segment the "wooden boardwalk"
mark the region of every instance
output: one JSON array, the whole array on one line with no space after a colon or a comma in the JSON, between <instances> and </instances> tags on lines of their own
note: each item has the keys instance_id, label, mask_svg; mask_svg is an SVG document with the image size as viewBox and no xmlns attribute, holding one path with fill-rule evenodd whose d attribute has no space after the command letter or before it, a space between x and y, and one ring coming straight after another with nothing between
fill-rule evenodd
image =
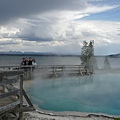
<instances>
[{"instance_id":1,"label":"wooden boardwalk","mask_svg":"<svg viewBox=\"0 0 120 120\"><path fill-rule=\"evenodd\" d=\"M23 76L24 72L20 70L11 70L9 71L1 71L0 74L0 117L1 117L0 119L2 119L2 116L6 115L4 114L9 114L9 112L18 113L19 113L19 119L23 120L22 119L24 110L25 111L33 110L34 108L31 102L28 97L23 88ZM23 96L27 102L29 106L25 107L23 105Z\"/></svg>"}]
</instances>

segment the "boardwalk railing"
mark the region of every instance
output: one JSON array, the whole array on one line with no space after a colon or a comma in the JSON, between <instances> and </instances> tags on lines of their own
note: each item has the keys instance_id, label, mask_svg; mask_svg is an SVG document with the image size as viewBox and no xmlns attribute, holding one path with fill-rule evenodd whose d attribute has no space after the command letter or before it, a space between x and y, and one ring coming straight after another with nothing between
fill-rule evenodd
<instances>
[{"instance_id":1,"label":"boardwalk railing","mask_svg":"<svg viewBox=\"0 0 120 120\"><path fill-rule=\"evenodd\" d=\"M29 65L25 66L27 65L23 66L0 66L1 69L4 70L23 70L24 72L24 76L32 76L34 72L32 71L37 70L43 71L42 72L45 77L46 76L54 76L54 77L66 75L83 75L81 76L86 75L94 74L92 73L94 72L93 69L90 68L83 65L36 65L38 66Z\"/></svg>"},{"instance_id":2,"label":"boardwalk railing","mask_svg":"<svg viewBox=\"0 0 120 120\"><path fill-rule=\"evenodd\" d=\"M88 75L93 74L94 70L93 72L93 69L91 69L85 66L81 65L41 65L37 66L37 69L40 69L42 71L43 75L53 76L57 76L55 77L60 76L63 75L61 76L66 75Z\"/></svg>"},{"instance_id":3,"label":"boardwalk railing","mask_svg":"<svg viewBox=\"0 0 120 120\"><path fill-rule=\"evenodd\" d=\"M23 75L24 79L32 78L33 77L33 73L35 72L33 72L35 68L35 66L31 65L24 65L26 66L22 65L23 66L0 66L0 71L4 71L11 72L13 75L12 71L13 71L15 75L15 71L19 71L23 71ZM18 73L19 72L17 72L17 73Z\"/></svg>"},{"instance_id":4,"label":"boardwalk railing","mask_svg":"<svg viewBox=\"0 0 120 120\"><path fill-rule=\"evenodd\" d=\"M19 118L22 119L23 113L25 111L33 110L34 108L28 97L25 92L23 88L23 71L4 71L0 72L0 117L1 117L5 114L9 113L9 111L19 112ZM25 97L26 101L27 101L29 106L28 107L24 107L23 104L23 97Z\"/></svg>"}]
</instances>

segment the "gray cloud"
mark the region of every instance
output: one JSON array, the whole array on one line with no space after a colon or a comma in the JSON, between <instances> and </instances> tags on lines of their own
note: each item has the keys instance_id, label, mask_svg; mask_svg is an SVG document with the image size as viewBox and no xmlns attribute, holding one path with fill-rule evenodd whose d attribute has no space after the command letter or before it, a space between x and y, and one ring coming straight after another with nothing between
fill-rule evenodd
<instances>
[{"instance_id":1,"label":"gray cloud","mask_svg":"<svg viewBox=\"0 0 120 120\"><path fill-rule=\"evenodd\" d=\"M33 36L19 36L19 38L21 38L23 40L31 41L44 42L48 42L52 41L52 38L45 38Z\"/></svg>"},{"instance_id":2,"label":"gray cloud","mask_svg":"<svg viewBox=\"0 0 120 120\"><path fill-rule=\"evenodd\" d=\"M94 13L94 12L98 13L107 9L112 9L108 7L110 6L104 6L100 8L98 4L92 4L90 1L101 3L97 1L102 1L100 0L0 0L0 26L1 24L0 33L0 44L1 50L10 50L15 49L13 50L30 51L32 47L32 51L49 51L60 52L58 51L67 52L76 52L80 51L81 42L84 40L89 40L87 41L94 39L96 43L96 47L100 47L98 46L105 47L102 45L106 45L111 48L111 51L107 51L110 52L115 48L113 47L108 45L110 44L115 43L119 46L119 37L120 33L118 27L119 27L119 23L111 22L94 21L74 20L77 18L82 18L81 16L89 15L87 13L95 14ZM106 47L102 53L106 52ZM100 50L96 48L96 51L100 52ZM10 23L8 24L4 24L2 23Z\"/></svg>"},{"instance_id":3,"label":"gray cloud","mask_svg":"<svg viewBox=\"0 0 120 120\"><path fill-rule=\"evenodd\" d=\"M0 45L4 46L5 45L14 45L19 43L13 40L8 40L10 41L4 41L0 42Z\"/></svg>"},{"instance_id":4,"label":"gray cloud","mask_svg":"<svg viewBox=\"0 0 120 120\"><path fill-rule=\"evenodd\" d=\"M50 1L46 0L1 0L0 3L0 23L3 22L1 23L7 22L12 19L12 20L17 18L26 17L37 14L43 12L45 12L53 10L77 10L85 8L87 5L87 3L83 0L48 0Z\"/></svg>"}]
</instances>

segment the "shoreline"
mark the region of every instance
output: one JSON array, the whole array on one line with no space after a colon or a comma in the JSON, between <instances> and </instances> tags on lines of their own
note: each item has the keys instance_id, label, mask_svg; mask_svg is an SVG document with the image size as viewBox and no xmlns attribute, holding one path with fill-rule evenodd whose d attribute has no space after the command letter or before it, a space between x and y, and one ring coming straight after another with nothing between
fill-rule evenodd
<instances>
[{"instance_id":1,"label":"shoreline","mask_svg":"<svg viewBox=\"0 0 120 120\"><path fill-rule=\"evenodd\" d=\"M33 111L25 112L24 115L24 120L115 120L115 118L120 118L120 116L116 115L112 115L101 113L96 113L82 112L68 111L58 112L46 110L41 109L37 107L38 106L34 104L35 110Z\"/></svg>"},{"instance_id":2,"label":"shoreline","mask_svg":"<svg viewBox=\"0 0 120 120\"><path fill-rule=\"evenodd\" d=\"M102 113L98 113L82 112L68 111L58 112L46 110L44 110L40 108L39 109L37 105L33 104L35 108L35 110L34 111L24 112L23 115L24 120L114 120L116 118L120 118L120 116L118 115L111 115Z\"/></svg>"},{"instance_id":3,"label":"shoreline","mask_svg":"<svg viewBox=\"0 0 120 120\"><path fill-rule=\"evenodd\" d=\"M79 113L73 112L61 112L60 114L56 114L51 112L45 112L38 110L34 110L36 111L32 111L24 113L24 120L115 120L113 119L118 118L120 117L106 115L104 114L97 114L89 113L85 113L77 112Z\"/></svg>"},{"instance_id":4,"label":"shoreline","mask_svg":"<svg viewBox=\"0 0 120 120\"><path fill-rule=\"evenodd\" d=\"M74 116L83 117L92 116L90 115L95 116L103 116L109 118L114 118L119 117L120 119L120 115L113 115L102 113L98 113L86 112L72 111L57 111L45 110L40 108L35 104L33 104L35 108L35 112L36 110L39 114L40 113L53 116Z\"/></svg>"}]
</instances>

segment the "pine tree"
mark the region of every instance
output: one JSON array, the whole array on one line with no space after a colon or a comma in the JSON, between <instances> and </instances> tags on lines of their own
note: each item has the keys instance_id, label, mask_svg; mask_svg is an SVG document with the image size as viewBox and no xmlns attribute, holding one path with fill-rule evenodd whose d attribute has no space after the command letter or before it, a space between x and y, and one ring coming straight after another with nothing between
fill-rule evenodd
<instances>
[{"instance_id":1,"label":"pine tree","mask_svg":"<svg viewBox=\"0 0 120 120\"><path fill-rule=\"evenodd\" d=\"M83 47L81 49L81 57L80 55L81 64L86 66L89 67L90 67L90 60L93 56L94 58L94 45L93 47L94 42L92 41L89 42L89 43L85 41L83 41Z\"/></svg>"}]
</instances>

